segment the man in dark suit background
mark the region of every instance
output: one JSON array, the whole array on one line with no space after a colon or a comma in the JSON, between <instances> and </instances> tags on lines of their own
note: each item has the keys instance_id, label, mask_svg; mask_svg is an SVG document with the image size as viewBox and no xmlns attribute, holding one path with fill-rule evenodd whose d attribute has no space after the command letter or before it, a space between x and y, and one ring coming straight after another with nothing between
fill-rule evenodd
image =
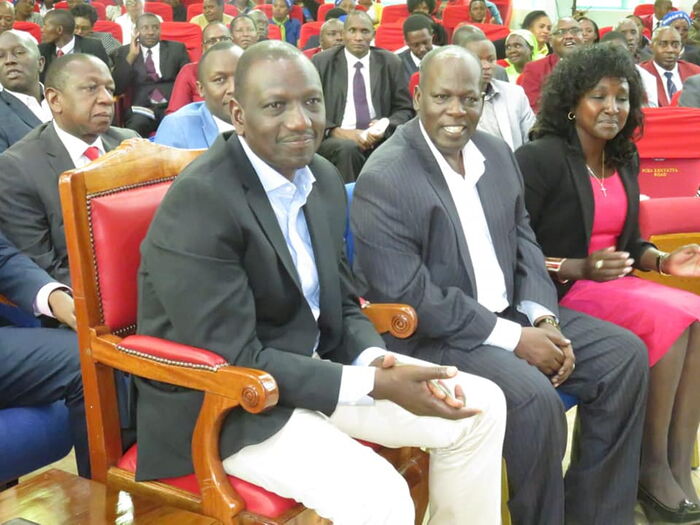
<instances>
[{"instance_id":1,"label":"man in dark suit background","mask_svg":"<svg viewBox=\"0 0 700 525\"><path fill-rule=\"evenodd\" d=\"M147 12L137 19L136 30L129 45L122 46L115 52L113 74L116 86L116 94L128 93L132 107L127 111L125 126L136 131L143 137L147 137L156 130L165 112L173 87L174 82L180 69L190 61L185 46L179 42L160 40L161 33L160 22L156 16Z\"/></svg>"},{"instance_id":2,"label":"man in dark suit background","mask_svg":"<svg viewBox=\"0 0 700 525\"><path fill-rule=\"evenodd\" d=\"M691 107L700 108L700 75L694 75L694 76L687 78L684 84L683 90L679 100L679 106L684 107Z\"/></svg>"},{"instance_id":3,"label":"man in dark suit background","mask_svg":"<svg viewBox=\"0 0 700 525\"><path fill-rule=\"evenodd\" d=\"M413 99L419 116L402 127L369 158L355 187L351 213L356 262L370 287L365 297L373 301L409 303L417 310L419 323L416 335L404 341L387 340L394 350L483 376L497 383L507 396L508 414L504 452L511 489L509 505L514 523L529 525L570 523L592 525L633 523L648 372L645 347L638 338L626 330L558 306L557 295L525 211L522 180L512 152L503 141L476 130L483 104L479 64L473 55L462 49L451 45L429 53L421 63L421 82ZM557 389L578 398L580 425L578 446L563 483L561 463L566 446L566 422Z\"/></svg>"},{"instance_id":4,"label":"man in dark suit background","mask_svg":"<svg viewBox=\"0 0 700 525\"><path fill-rule=\"evenodd\" d=\"M55 58L72 53L83 53L95 56L109 66L109 59L102 43L95 39L85 38L74 34L75 28L75 20L69 11L56 9L49 12L44 16L44 24L42 28L42 43L38 46L45 61L44 72L46 72ZM43 73L41 80L44 81L45 77Z\"/></svg>"},{"instance_id":5,"label":"man in dark suit background","mask_svg":"<svg viewBox=\"0 0 700 525\"><path fill-rule=\"evenodd\" d=\"M319 72L323 87L326 110L326 137L317 152L332 162L338 169L346 182L354 181L373 148L391 134L397 126L407 121L412 115L410 100L407 89L407 79L400 60L395 54L382 49L369 47L375 33L371 19L364 11L353 11L347 16L344 27L344 46L338 46L315 55L311 59ZM375 124L385 129L369 130Z\"/></svg>"},{"instance_id":6,"label":"man in dark suit background","mask_svg":"<svg viewBox=\"0 0 700 525\"><path fill-rule=\"evenodd\" d=\"M408 79L418 71L421 59L433 48L433 22L431 18L421 13L409 16L403 23L403 34L407 49L397 54L401 59Z\"/></svg>"},{"instance_id":7,"label":"man in dark suit background","mask_svg":"<svg viewBox=\"0 0 700 525\"><path fill-rule=\"evenodd\" d=\"M237 133L225 133L178 176L160 205L143 244L139 281L138 332L204 348L223 356L230 364L261 369L271 373L279 387L279 402L261 415L234 408L224 419L220 443L225 471L304 504L337 523L410 524L415 513L404 481L392 467L348 435L396 447L411 445L431 447L431 518L440 523L494 524L500 520L500 434L505 416L502 396L493 383L463 373L444 381L456 397L435 398L424 380L456 372L421 362L415 366L395 366L369 321L359 309L350 271L344 257L345 191L332 164L314 153L324 135L325 119L322 87L316 70L298 49L276 40L250 46L238 61L231 118ZM202 399L201 393L138 379L138 480L191 474L191 435ZM478 407L482 413L467 418Z\"/></svg>"},{"instance_id":8,"label":"man in dark suit background","mask_svg":"<svg viewBox=\"0 0 700 525\"><path fill-rule=\"evenodd\" d=\"M0 90L0 154L41 123L51 119L51 114L43 95L43 89L39 81L39 76L45 60L40 55L37 45L30 35L20 31L10 30L0 35L0 54L4 57L0 62L0 86L5 89Z\"/></svg>"},{"instance_id":9,"label":"man in dark suit background","mask_svg":"<svg viewBox=\"0 0 700 525\"><path fill-rule=\"evenodd\" d=\"M40 125L0 155L0 228L21 251L29 256L43 269L59 282L70 284L70 277L57 180L60 174L67 170L82 166L119 145L124 139L136 136L133 131L112 127L114 83L106 65L95 57L83 54L69 54L56 59L47 73L45 93L54 120Z\"/></svg>"}]
</instances>

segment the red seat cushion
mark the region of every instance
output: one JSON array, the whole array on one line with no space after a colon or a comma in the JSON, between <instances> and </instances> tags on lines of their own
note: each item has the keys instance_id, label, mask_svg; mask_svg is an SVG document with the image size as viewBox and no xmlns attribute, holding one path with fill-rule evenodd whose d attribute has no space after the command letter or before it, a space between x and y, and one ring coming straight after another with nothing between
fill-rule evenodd
<instances>
[{"instance_id":1,"label":"red seat cushion","mask_svg":"<svg viewBox=\"0 0 700 525\"><path fill-rule=\"evenodd\" d=\"M266 517L275 518L297 505L295 500L278 496L264 489L233 476L228 476L232 485L245 502L247 511ZM172 478L166 478L159 481L195 494L201 494L195 474ZM133 473L136 471L137 455L137 445L133 445L122 457L117 464L118 467Z\"/></svg>"}]
</instances>

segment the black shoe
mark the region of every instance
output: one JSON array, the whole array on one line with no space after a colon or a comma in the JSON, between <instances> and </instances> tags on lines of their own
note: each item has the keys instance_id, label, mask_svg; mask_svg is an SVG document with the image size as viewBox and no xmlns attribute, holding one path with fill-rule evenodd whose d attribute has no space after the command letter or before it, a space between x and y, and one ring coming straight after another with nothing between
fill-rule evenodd
<instances>
[{"instance_id":1,"label":"black shoe","mask_svg":"<svg viewBox=\"0 0 700 525\"><path fill-rule=\"evenodd\" d=\"M659 501L645 489L640 485L638 488L638 498L641 505L647 518L651 522L655 522L659 521L673 523L700 523L700 506L686 499L681 500L676 508L669 507Z\"/></svg>"}]
</instances>

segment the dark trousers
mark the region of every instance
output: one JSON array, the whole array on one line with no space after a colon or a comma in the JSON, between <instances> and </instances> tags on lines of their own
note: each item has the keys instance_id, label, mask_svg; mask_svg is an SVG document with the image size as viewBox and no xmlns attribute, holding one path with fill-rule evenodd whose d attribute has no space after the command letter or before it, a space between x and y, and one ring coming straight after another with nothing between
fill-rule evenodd
<instances>
[{"instance_id":1,"label":"dark trousers","mask_svg":"<svg viewBox=\"0 0 700 525\"><path fill-rule=\"evenodd\" d=\"M87 434L77 338L75 333L67 329L33 328L22 328L6 326L0 328L0 408L15 406L26 406L46 404L61 400L64 401L69 411L70 425L74 444L78 471L81 476L90 477L90 469Z\"/></svg>"},{"instance_id":2,"label":"dark trousers","mask_svg":"<svg viewBox=\"0 0 700 525\"><path fill-rule=\"evenodd\" d=\"M565 308L560 308L560 320L563 333L571 340L576 358L576 369L560 389L579 398L578 412L580 419L579 447L564 478L561 465L566 446L567 427L562 404L548 377L513 353L496 347L483 346L470 351L446 349L441 363L459 366L461 370L488 378L500 386L506 397L508 411L504 450L511 490L509 505L514 523L520 525L585 525L632 524L637 491L639 459L648 377L647 353L644 344L633 334L621 328Z\"/></svg>"},{"instance_id":3,"label":"dark trousers","mask_svg":"<svg viewBox=\"0 0 700 525\"><path fill-rule=\"evenodd\" d=\"M354 182L359 174L371 150L366 152L360 149L354 141L332 137L328 137L323 140L318 150L319 154L334 164L342 176L344 183Z\"/></svg>"},{"instance_id":4,"label":"dark trousers","mask_svg":"<svg viewBox=\"0 0 700 525\"><path fill-rule=\"evenodd\" d=\"M125 119L125 127L134 130L143 138L149 138L157 129L164 115L168 104L158 104L150 107L155 113L155 118L150 118L140 114L128 110Z\"/></svg>"}]
</instances>

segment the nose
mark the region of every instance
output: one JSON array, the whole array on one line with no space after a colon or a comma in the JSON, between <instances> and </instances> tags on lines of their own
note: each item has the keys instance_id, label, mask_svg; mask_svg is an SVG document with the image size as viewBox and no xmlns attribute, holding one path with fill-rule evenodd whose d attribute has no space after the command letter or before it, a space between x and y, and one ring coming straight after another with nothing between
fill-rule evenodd
<instances>
[{"instance_id":1,"label":"nose","mask_svg":"<svg viewBox=\"0 0 700 525\"><path fill-rule=\"evenodd\" d=\"M113 106L113 93L108 90L106 86L102 86L99 91L97 101L99 104Z\"/></svg>"},{"instance_id":2,"label":"nose","mask_svg":"<svg viewBox=\"0 0 700 525\"><path fill-rule=\"evenodd\" d=\"M450 116L457 117L462 116L466 113L465 109L460 100L459 97L452 97L447 107L447 114Z\"/></svg>"},{"instance_id":3,"label":"nose","mask_svg":"<svg viewBox=\"0 0 700 525\"><path fill-rule=\"evenodd\" d=\"M290 104L285 121L285 125L288 129L300 131L309 129L311 126L311 121L306 112L305 109L301 103Z\"/></svg>"},{"instance_id":4,"label":"nose","mask_svg":"<svg viewBox=\"0 0 700 525\"><path fill-rule=\"evenodd\" d=\"M615 97L610 96L612 97L607 97L605 101L605 111L612 114L617 113L619 110L617 102L615 98Z\"/></svg>"}]
</instances>

